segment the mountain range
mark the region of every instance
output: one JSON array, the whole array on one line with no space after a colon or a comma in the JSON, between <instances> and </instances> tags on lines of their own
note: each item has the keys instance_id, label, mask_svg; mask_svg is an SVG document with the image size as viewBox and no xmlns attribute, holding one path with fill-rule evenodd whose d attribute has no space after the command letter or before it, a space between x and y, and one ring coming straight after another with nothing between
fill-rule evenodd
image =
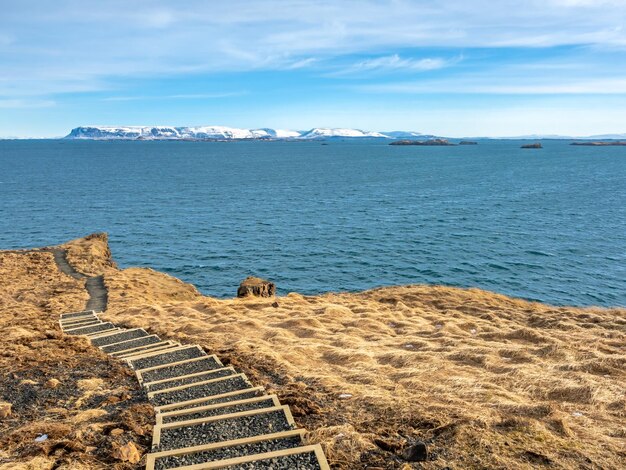
<instances>
[{"instance_id":1,"label":"mountain range","mask_svg":"<svg viewBox=\"0 0 626 470\"><path fill-rule=\"evenodd\" d=\"M64 138L69 139L112 140L252 140L316 140L361 138L378 139L419 138L423 139L433 137L415 132L375 132L344 128L315 128L305 131L300 131L264 128L256 129L244 129L221 126L180 127L162 126L85 126L75 128Z\"/></svg>"}]
</instances>

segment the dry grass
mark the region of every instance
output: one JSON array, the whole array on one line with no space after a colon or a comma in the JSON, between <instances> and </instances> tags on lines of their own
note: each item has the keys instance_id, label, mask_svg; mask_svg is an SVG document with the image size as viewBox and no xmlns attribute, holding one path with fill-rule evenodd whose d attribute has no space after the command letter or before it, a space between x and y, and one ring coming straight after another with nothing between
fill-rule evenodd
<instances>
[{"instance_id":1,"label":"dry grass","mask_svg":"<svg viewBox=\"0 0 626 470\"><path fill-rule=\"evenodd\" d=\"M194 288L166 275L147 269L116 270L107 259L106 239L73 242L72 263L85 256L84 273L105 274L110 303L106 318L132 326L143 326L167 338L199 343L239 368L291 406L298 423L310 430L308 440L322 443L334 469L384 468L463 469L473 468L514 469L555 468L620 469L626 467L626 350L626 310L561 308L514 299L484 291L425 286L383 288L360 293L313 296L294 294L274 299L243 299L221 300L201 296ZM421 464L407 464L397 457L403 448L415 438L427 441L432 459Z\"/></svg>"},{"instance_id":2,"label":"dry grass","mask_svg":"<svg viewBox=\"0 0 626 470\"><path fill-rule=\"evenodd\" d=\"M492 468L529 469L538 467L619 469L625 467L626 310L561 308L514 299L476 289L418 286L383 288L360 293L307 296L293 294L275 299L244 299L220 300L199 296L187 286L180 290L179 281L154 271L133 269L108 273L105 279L110 291L110 319L134 326L149 326L154 332L176 340L199 343L236 364L294 408L297 422L311 430L309 440L322 443L335 468L354 469L377 465L384 468L401 468L405 464L396 457L413 438L427 440L433 459L418 468Z\"/></svg>"},{"instance_id":3,"label":"dry grass","mask_svg":"<svg viewBox=\"0 0 626 470\"><path fill-rule=\"evenodd\" d=\"M140 467L114 458L115 451L128 441L133 441L145 450L148 445L152 428L153 409L145 403L145 397L138 387L132 372L103 354L98 352L84 339L65 336L59 331L58 323L59 313L82 310L88 297L82 282L58 272L51 253L42 252L18 254L0 252L0 377L0 401L12 403L12 415L0 419L0 470L46 470L131 469ZM115 436L108 433L114 428L121 428L124 432ZM39 443L34 439L45 433L49 438Z\"/></svg>"}]
</instances>

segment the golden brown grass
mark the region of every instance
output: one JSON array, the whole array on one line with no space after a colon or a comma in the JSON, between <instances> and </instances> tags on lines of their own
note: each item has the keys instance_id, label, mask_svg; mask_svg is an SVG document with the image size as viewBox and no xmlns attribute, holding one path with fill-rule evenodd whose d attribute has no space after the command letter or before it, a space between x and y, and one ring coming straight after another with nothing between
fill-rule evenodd
<instances>
[{"instance_id":1,"label":"golden brown grass","mask_svg":"<svg viewBox=\"0 0 626 470\"><path fill-rule=\"evenodd\" d=\"M110 304L106 318L125 325L146 327L163 337L201 344L241 369L291 407L298 423L310 430L308 440L322 443L334 469L385 468L464 469L471 468L516 469L553 468L620 469L626 467L626 310L615 309L555 307L516 299L475 289L467 290L433 286L410 286L375 289L367 292L310 296L292 294L274 299L217 299L201 296L193 287L162 273L144 269L117 270L109 262L105 238L70 243L72 263L84 259L81 271L105 275ZM415 438L427 441L432 460L418 464L407 464L397 457L403 448Z\"/></svg>"}]
</instances>

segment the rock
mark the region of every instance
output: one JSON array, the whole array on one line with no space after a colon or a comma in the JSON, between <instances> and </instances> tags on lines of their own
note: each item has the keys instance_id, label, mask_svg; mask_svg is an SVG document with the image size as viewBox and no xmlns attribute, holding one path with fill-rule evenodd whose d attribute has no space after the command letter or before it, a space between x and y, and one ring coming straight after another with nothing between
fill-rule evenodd
<instances>
[{"instance_id":1,"label":"rock","mask_svg":"<svg viewBox=\"0 0 626 470\"><path fill-rule=\"evenodd\" d=\"M273 302L272 305L272 307L277 308L279 308L279 306L278 302Z\"/></svg>"},{"instance_id":2,"label":"rock","mask_svg":"<svg viewBox=\"0 0 626 470\"><path fill-rule=\"evenodd\" d=\"M275 284L263 279L255 277L249 277L242 281L237 292L237 297L257 296L258 297L271 297L275 295Z\"/></svg>"},{"instance_id":3,"label":"rock","mask_svg":"<svg viewBox=\"0 0 626 470\"><path fill-rule=\"evenodd\" d=\"M12 411L12 404L7 402L0 402L0 418L5 418L10 416Z\"/></svg>"},{"instance_id":4,"label":"rock","mask_svg":"<svg viewBox=\"0 0 626 470\"><path fill-rule=\"evenodd\" d=\"M131 463L137 463L141 459L141 455L136 445L132 442L128 442L128 443L118 448L115 453L115 457L123 461L127 461Z\"/></svg>"},{"instance_id":5,"label":"rock","mask_svg":"<svg viewBox=\"0 0 626 470\"><path fill-rule=\"evenodd\" d=\"M54 378L50 378L52 379L48 379L45 383L44 386L49 389L53 389L57 388L60 383L60 381Z\"/></svg>"},{"instance_id":6,"label":"rock","mask_svg":"<svg viewBox=\"0 0 626 470\"><path fill-rule=\"evenodd\" d=\"M110 433L111 436L118 436L123 434L124 432L124 430L120 428L115 428L111 430Z\"/></svg>"},{"instance_id":7,"label":"rock","mask_svg":"<svg viewBox=\"0 0 626 470\"><path fill-rule=\"evenodd\" d=\"M536 143L532 144L525 144L520 147L520 148L525 149L541 149L543 148L541 143Z\"/></svg>"},{"instance_id":8,"label":"rock","mask_svg":"<svg viewBox=\"0 0 626 470\"><path fill-rule=\"evenodd\" d=\"M410 446L404 449L402 453L402 457L404 460L414 462L427 460L427 450L426 445L423 441L418 441Z\"/></svg>"}]
</instances>

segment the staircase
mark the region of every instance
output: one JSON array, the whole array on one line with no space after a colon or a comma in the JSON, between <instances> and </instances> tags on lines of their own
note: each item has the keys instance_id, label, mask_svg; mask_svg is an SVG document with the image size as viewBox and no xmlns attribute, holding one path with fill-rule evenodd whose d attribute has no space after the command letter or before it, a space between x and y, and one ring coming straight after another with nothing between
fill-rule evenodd
<instances>
[{"instance_id":1,"label":"staircase","mask_svg":"<svg viewBox=\"0 0 626 470\"><path fill-rule=\"evenodd\" d=\"M147 455L146 470L164 470L168 469L189 470L212 469L247 470L265 469L282 470L330 470L320 445L305 445L304 440L305 430L297 428L288 406L281 405L276 395L266 395L263 388L250 383L246 375L222 364L218 357L208 354L198 345L183 345L174 341L164 341L141 328L120 328L109 322L101 321L94 310L62 314L58 323L65 334L86 336L96 348L124 362L135 371L138 381L144 388L157 416L153 433L152 452Z\"/></svg>"}]
</instances>

